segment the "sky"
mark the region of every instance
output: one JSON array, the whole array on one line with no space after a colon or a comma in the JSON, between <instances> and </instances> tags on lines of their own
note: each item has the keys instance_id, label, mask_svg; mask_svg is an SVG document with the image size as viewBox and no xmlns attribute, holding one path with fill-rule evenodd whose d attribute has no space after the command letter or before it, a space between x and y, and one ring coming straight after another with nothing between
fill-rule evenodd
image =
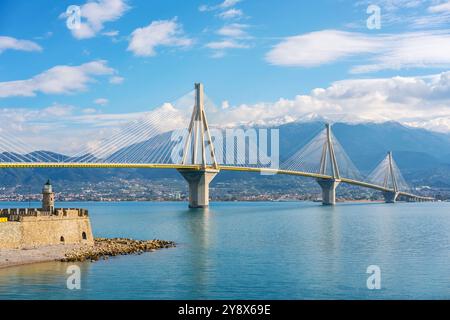
<instances>
[{"instance_id":1,"label":"sky","mask_svg":"<svg viewBox=\"0 0 450 320\"><path fill-rule=\"evenodd\" d=\"M215 103L208 111L212 122L230 126L241 124L273 125L318 118L333 121L362 122L398 121L402 124L450 134L450 2L446 0L339 0L302 1L298 0L194 0L190 1L160 0L38 0L0 0L0 120L2 124L0 135L7 133L36 148L51 148L55 151L71 153L84 144L111 134L111 129L151 111L172 112L179 107L184 116L189 106L175 102L192 90L195 82L203 82L208 97ZM80 15L79 25L74 17L78 11ZM174 126L167 117L167 127Z\"/></svg>"}]
</instances>

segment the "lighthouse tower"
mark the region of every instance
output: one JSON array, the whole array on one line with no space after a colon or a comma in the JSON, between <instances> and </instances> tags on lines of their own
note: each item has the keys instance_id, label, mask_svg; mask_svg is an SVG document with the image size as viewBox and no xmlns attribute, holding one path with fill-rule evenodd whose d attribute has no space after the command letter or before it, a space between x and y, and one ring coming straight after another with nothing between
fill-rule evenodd
<instances>
[{"instance_id":1,"label":"lighthouse tower","mask_svg":"<svg viewBox=\"0 0 450 320\"><path fill-rule=\"evenodd\" d=\"M47 211L53 213L54 211L54 194L52 190L52 186L50 182L50 180L48 180L45 184L42 190L43 197L42 204L42 209L43 211Z\"/></svg>"}]
</instances>

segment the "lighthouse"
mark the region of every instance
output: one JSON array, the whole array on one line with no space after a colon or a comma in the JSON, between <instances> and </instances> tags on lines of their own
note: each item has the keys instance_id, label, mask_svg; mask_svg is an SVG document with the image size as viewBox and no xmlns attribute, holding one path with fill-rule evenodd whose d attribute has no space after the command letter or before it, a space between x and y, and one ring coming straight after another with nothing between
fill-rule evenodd
<instances>
[{"instance_id":1,"label":"lighthouse","mask_svg":"<svg viewBox=\"0 0 450 320\"><path fill-rule=\"evenodd\" d=\"M50 182L50 180L48 180L43 187L42 192L43 196L42 205L42 210L45 211L52 213L54 212L54 207L55 209L54 202L54 194L52 190L52 186Z\"/></svg>"}]
</instances>

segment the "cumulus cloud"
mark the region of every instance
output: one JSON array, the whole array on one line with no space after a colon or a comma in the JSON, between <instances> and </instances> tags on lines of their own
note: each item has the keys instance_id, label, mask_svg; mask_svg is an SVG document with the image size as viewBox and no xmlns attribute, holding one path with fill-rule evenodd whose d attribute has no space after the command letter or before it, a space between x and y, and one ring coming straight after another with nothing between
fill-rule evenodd
<instances>
[{"instance_id":1,"label":"cumulus cloud","mask_svg":"<svg viewBox=\"0 0 450 320\"><path fill-rule=\"evenodd\" d=\"M164 20L154 21L145 27L135 29L132 33L130 42L127 50L132 52L137 56L152 56L156 55L156 47L160 46L181 47L186 47L192 45L193 41L185 36L181 25L178 23L176 18L169 20Z\"/></svg>"},{"instance_id":2,"label":"cumulus cloud","mask_svg":"<svg viewBox=\"0 0 450 320\"><path fill-rule=\"evenodd\" d=\"M443 132L450 132L450 107L450 71L427 76L413 77L399 77L372 79L359 79L334 82L328 88L316 88L306 95L298 95L292 99L281 98L275 102L263 102L250 105L246 104L231 106L220 110L208 109L208 118L211 123L231 126L255 124L262 125L269 125L280 124L298 120L325 119L329 121L370 122L397 121L401 123Z\"/></svg>"},{"instance_id":3,"label":"cumulus cloud","mask_svg":"<svg viewBox=\"0 0 450 320\"><path fill-rule=\"evenodd\" d=\"M114 73L114 69L110 68L105 60L98 60L76 66L59 65L45 71L29 79L3 82L0 82L0 98L19 96L29 97L34 96L38 93L51 94L66 94L86 90L88 83L95 81L95 76L109 75Z\"/></svg>"},{"instance_id":4,"label":"cumulus cloud","mask_svg":"<svg viewBox=\"0 0 450 320\"><path fill-rule=\"evenodd\" d=\"M284 66L309 67L332 63L350 57L364 61L361 65L356 65L350 70L354 73L364 73L390 69L442 67L450 66L450 33L446 31L429 31L382 35L368 35L360 33L334 30L325 30L286 38L276 45L266 54L266 60L273 65Z\"/></svg>"},{"instance_id":5,"label":"cumulus cloud","mask_svg":"<svg viewBox=\"0 0 450 320\"><path fill-rule=\"evenodd\" d=\"M37 44L34 42L27 40L22 40L11 37L5 36L0 36L0 54L5 51L8 50L29 51L35 51L39 52L42 51L42 47L41 47Z\"/></svg>"},{"instance_id":6,"label":"cumulus cloud","mask_svg":"<svg viewBox=\"0 0 450 320\"><path fill-rule=\"evenodd\" d=\"M78 39L85 39L94 37L104 28L104 24L119 19L129 8L125 0L91 0L81 6L81 23L79 27L71 30L73 36ZM65 12L61 14L61 18L67 18L67 14Z\"/></svg>"}]
</instances>

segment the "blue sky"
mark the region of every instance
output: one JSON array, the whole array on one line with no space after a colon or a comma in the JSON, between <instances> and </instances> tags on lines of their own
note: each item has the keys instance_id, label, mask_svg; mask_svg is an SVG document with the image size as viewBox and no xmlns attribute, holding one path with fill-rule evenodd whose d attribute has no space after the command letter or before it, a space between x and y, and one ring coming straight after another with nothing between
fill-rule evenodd
<instances>
[{"instance_id":1,"label":"blue sky","mask_svg":"<svg viewBox=\"0 0 450 320\"><path fill-rule=\"evenodd\" d=\"M301 1L287 1L281 6L278 1L244 1L236 6L248 15L244 18L228 22L216 16L217 12L201 12L197 9L204 3L215 4L219 2L189 1L142 1L136 0L126 2L132 7L119 19L105 24L104 31L118 30L117 42L106 36L100 36L79 40L73 37L65 25L65 20L57 17L71 4L83 5L83 1L2 1L0 29L2 34L21 39L31 39L43 47L43 52L35 54L7 51L2 56L0 81L28 78L56 65L77 65L97 59L104 59L126 79L120 89L101 85L92 86L90 91L75 97L56 98L67 103L89 104L98 95L107 95L111 102L110 109L119 112L137 111L169 101L190 90L195 81L203 81L210 95L219 101L226 99L235 104L277 100L280 96L292 96L346 77L347 66L329 66L325 70L272 67L264 59L265 53L283 37L314 31L342 26L348 21L360 20L365 23L366 14L364 8L355 8L351 1L343 2L329 1L303 6ZM170 20L176 18L182 26L186 36L195 40L195 44L188 48L158 47L156 57L136 57L126 50L128 46L127 38L136 28L145 26L156 20ZM203 47L209 42L222 40L215 32L227 23L238 23L249 25L246 31L254 38L247 41L250 48L229 50L222 59L214 58L212 50ZM56 97L39 96L39 101L24 101L39 107L54 102ZM51 31L51 36L45 39L36 39L45 36ZM23 101L14 99L15 105Z\"/></svg>"},{"instance_id":2,"label":"blue sky","mask_svg":"<svg viewBox=\"0 0 450 320\"><path fill-rule=\"evenodd\" d=\"M443 132L450 132L449 100L450 96L450 5L449 1L385 0L376 1L222 0L213 1L137 0L50 1L0 0L0 107L4 112L3 119L26 133L25 127L44 131L56 121L69 127L98 124L105 119L127 119L136 113L148 111L174 100L192 89L194 82L204 82L209 97L219 106L227 107L225 119L233 122L276 123L294 121L311 114L325 116L340 114L340 118L373 121L395 120L410 125ZM65 11L70 5L80 5L82 30L74 31L67 29ZM380 9L381 29L368 29L368 5L376 5ZM32 116L46 124L38 126Z\"/></svg>"}]
</instances>

